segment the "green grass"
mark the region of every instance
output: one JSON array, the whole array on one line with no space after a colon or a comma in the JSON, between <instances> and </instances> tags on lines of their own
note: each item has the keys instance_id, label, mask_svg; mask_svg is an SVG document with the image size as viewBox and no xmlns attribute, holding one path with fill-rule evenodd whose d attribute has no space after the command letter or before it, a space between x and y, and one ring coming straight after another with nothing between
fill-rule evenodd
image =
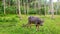
<instances>
[{"instance_id":1,"label":"green grass","mask_svg":"<svg viewBox=\"0 0 60 34\"><path fill-rule=\"evenodd\" d=\"M27 24L28 19L27 21L28 16L29 16L31 15L22 15L22 20L19 19L18 16L14 15L9 15L5 16L0 16L0 34L60 34L60 16L56 15L55 14L54 19L51 19L49 15L45 16L33 15L32 16L38 16L40 18L44 18L45 19L44 24L43 26L40 26L40 31L36 32L36 27L34 26L31 27L33 28L22 27L22 24Z\"/></svg>"}]
</instances>

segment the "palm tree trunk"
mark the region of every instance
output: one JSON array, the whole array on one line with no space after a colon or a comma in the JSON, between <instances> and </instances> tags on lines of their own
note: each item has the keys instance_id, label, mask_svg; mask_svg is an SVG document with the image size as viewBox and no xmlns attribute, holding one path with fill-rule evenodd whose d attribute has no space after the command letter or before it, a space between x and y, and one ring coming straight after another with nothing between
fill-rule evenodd
<instances>
[{"instance_id":1,"label":"palm tree trunk","mask_svg":"<svg viewBox=\"0 0 60 34\"><path fill-rule=\"evenodd\" d=\"M24 14L26 14L26 7L24 2Z\"/></svg>"},{"instance_id":2,"label":"palm tree trunk","mask_svg":"<svg viewBox=\"0 0 60 34\"><path fill-rule=\"evenodd\" d=\"M3 0L4 6L4 16L6 13L5 9L6 7L6 0Z\"/></svg>"},{"instance_id":3,"label":"palm tree trunk","mask_svg":"<svg viewBox=\"0 0 60 34\"><path fill-rule=\"evenodd\" d=\"M34 2L34 11L36 11L36 0Z\"/></svg>"},{"instance_id":4,"label":"palm tree trunk","mask_svg":"<svg viewBox=\"0 0 60 34\"><path fill-rule=\"evenodd\" d=\"M20 6L20 0L17 0L17 12L20 19L21 19L21 15Z\"/></svg>"},{"instance_id":5,"label":"palm tree trunk","mask_svg":"<svg viewBox=\"0 0 60 34\"><path fill-rule=\"evenodd\" d=\"M27 1L27 15L29 11L29 4L28 0Z\"/></svg>"},{"instance_id":6,"label":"palm tree trunk","mask_svg":"<svg viewBox=\"0 0 60 34\"><path fill-rule=\"evenodd\" d=\"M59 0L57 0L57 3L56 14L57 15L59 4Z\"/></svg>"},{"instance_id":7,"label":"palm tree trunk","mask_svg":"<svg viewBox=\"0 0 60 34\"><path fill-rule=\"evenodd\" d=\"M10 8L10 0L8 2Z\"/></svg>"},{"instance_id":8,"label":"palm tree trunk","mask_svg":"<svg viewBox=\"0 0 60 34\"><path fill-rule=\"evenodd\" d=\"M45 0L44 6L45 12L45 17L46 15L46 2Z\"/></svg>"},{"instance_id":9,"label":"palm tree trunk","mask_svg":"<svg viewBox=\"0 0 60 34\"><path fill-rule=\"evenodd\" d=\"M50 0L50 6L52 17L51 15L52 20L54 17L54 13L53 2L54 1Z\"/></svg>"},{"instance_id":10,"label":"palm tree trunk","mask_svg":"<svg viewBox=\"0 0 60 34\"><path fill-rule=\"evenodd\" d=\"M41 4L41 0L38 0L38 4L39 14L40 15Z\"/></svg>"}]
</instances>

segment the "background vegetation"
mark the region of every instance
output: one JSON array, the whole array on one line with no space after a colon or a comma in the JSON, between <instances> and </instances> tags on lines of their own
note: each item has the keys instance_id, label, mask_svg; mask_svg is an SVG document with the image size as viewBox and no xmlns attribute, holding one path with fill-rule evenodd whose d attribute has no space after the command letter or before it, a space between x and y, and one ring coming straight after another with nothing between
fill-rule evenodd
<instances>
[{"instance_id":1,"label":"background vegetation","mask_svg":"<svg viewBox=\"0 0 60 34\"><path fill-rule=\"evenodd\" d=\"M60 1L59 0L57 0L57 2L52 2L52 0L48 1L47 0L0 0L0 34L60 34ZM34 26L32 26L32 28L22 27L23 26L23 24L27 24L28 21L28 18L29 16L36 16L42 19L44 19L44 25L43 26L40 26L39 31L38 32L36 32L36 26L34 25ZM53 19L50 18L52 16ZM54 9L52 10L52 9ZM51 12L51 11L53 11ZM37 1L38 1L38 2Z\"/></svg>"},{"instance_id":2,"label":"background vegetation","mask_svg":"<svg viewBox=\"0 0 60 34\"><path fill-rule=\"evenodd\" d=\"M30 1L26 0L24 1L24 0L20 0L20 5L21 7L20 6L21 14L25 14L26 13L27 14L28 11L28 14L39 14L40 16L42 13L44 15L46 10L46 13L48 15L49 12L49 9L48 8L49 8L49 4L50 2L47 2L47 0L44 1L44 0L40 0L41 4L40 4L41 6L40 6L42 8L38 9L39 7L38 7L38 3L36 2L36 8L34 7L34 2L35 0L30 0ZM16 13L17 10L16 10L16 0L10 0L10 1L6 0L6 6L5 6L6 8L5 9L6 14L18 14ZM56 11L57 11L57 15L60 15L60 10L59 10L60 5L58 5L58 7L57 7L57 2L54 2L54 10L55 11L54 14L56 15ZM3 7L4 6L2 2L2 0L0 0L0 14L3 14L4 13L4 7ZM27 11L27 3L29 4L29 10ZM25 3L25 6L24 6L24 3ZM46 4L45 6L44 4ZM46 8L44 8L46 6ZM24 7L26 8L24 9ZM26 12L24 12L25 10ZM10 5L9 2L10 2ZM45 10L45 9L47 9ZM38 0L37 1L38 1ZM28 2L27 1L28 1Z\"/></svg>"}]
</instances>

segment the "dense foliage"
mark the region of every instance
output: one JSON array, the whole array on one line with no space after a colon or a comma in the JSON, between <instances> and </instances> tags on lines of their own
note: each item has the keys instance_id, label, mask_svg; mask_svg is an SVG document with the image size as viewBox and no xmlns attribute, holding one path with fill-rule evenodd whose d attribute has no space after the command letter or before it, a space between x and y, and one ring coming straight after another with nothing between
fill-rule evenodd
<instances>
[{"instance_id":1,"label":"dense foliage","mask_svg":"<svg viewBox=\"0 0 60 34\"><path fill-rule=\"evenodd\" d=\"M46 14L48 14L49 9L48 9L48 5L46 5L46 8L44 8L44 1L42 1L41 7L43 7L43 8L40 9L38 9L38 5L36 5L36 8L34 8L34 2L35 0L29 1L27 2L27 1L24 1L22 0L20 2L21 3L21 7L20 6L21 14L25 14L25 12L24 11L26 11L26 14L28 12L28 14L42 14L45 15L45 9L46 9ZM6 14L17 14L17 9L16 9L16 0L10 0L10 6L9 6L9 1L8 0L6 0L6 8L5 9L6 9ZM0 14L3 14L4 13L4 6L2 0L0 0ZM27 3L29 3L29 11L27 11ZM59 9L57 9L58 10L57 13L58 15L60 14L60 10ZM24 10L24 3L26 3L25 5L25 8L26 10ZM56 14L56 10L55 11L54 13ZM53 6L56 7L56 6ZM55 4L57 4L55 3ZM36 3L37 4L37 3ZM47 3L48 4L48 3ZM56 8L55 8L56 9Z\"/></svg>"}]
</instances>

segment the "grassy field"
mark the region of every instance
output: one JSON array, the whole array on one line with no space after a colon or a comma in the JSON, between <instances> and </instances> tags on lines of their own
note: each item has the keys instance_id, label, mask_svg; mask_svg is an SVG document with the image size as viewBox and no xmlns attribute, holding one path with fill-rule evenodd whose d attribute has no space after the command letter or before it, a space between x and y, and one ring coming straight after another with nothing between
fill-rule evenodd
<instances>
[{"instance_id":1,"label":"grassy field","mask_svg":"<svg viewBox=\"0 0 60 34\"><path fill-rule=\"evenodd\" d=\"M27 21L28 16L31 16L29 15L22 15L22 20L18 20L20 19L15 15L9 15L5 16L0 16L0 34L60 34L60 16L59 15L55 15L53 20L52 18L51 20L50 16L46 15L48 16L44 16L34 15L37 16L40 18L44 18L45 20L44 21L44 25L39 27L41 28L40 29L37 33L36 31L36 27L34 26L31 27L33 28L22 27L22 24L27 24L28 19ZM33 14L32 16L34 16Z\"/></svg>"}]
</instances>

